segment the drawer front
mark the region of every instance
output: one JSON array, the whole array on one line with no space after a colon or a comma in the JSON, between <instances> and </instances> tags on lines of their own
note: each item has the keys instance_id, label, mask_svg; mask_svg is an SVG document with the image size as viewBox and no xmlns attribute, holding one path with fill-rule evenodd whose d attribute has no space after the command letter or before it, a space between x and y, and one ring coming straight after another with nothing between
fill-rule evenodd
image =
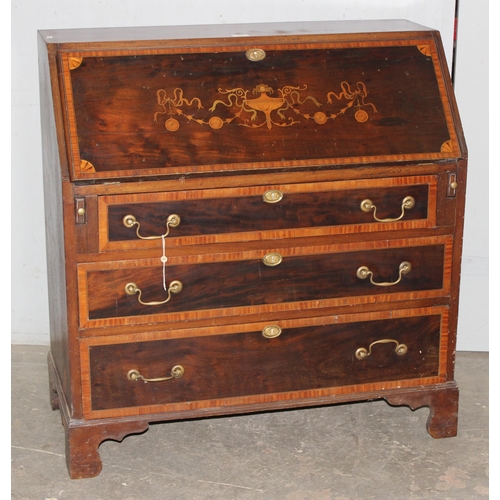
<instances>
[{"instance_id":1,"label":"drawer front","mask_svg":"<svg viewBox=\"0 0 500 500\"><path fill-rule=\"evenodd\" d=\"M300 184L227 189L103 196L99 198L99 241L101 250L112 250L161 247L162 236L168 239L168 245L202 244L246 240L259 240L286 237L411 228L434 226L436 216L436 178L432 176Z\"/></svg>"},{"instance_id":2,"label":"drawer front","mask_svg":"<svg viewBox=\"0 0 500 500\"><path fill-rule=\"evenodd\" d=\"M175 264L184 257L171 257L164 269L159 261L137 261L102 264L83 264L79 266L80 284L81 327L100 326L171 320L181 320L255 313L271 310L277 306L280 310L333 305L337 303L357 303L363 297L380 301L415 297L444 295L448 292L451 250L451 238L392 241L392 248L373 248L373 244L359 244L351 251L338 252L335 246L278 249L268 253L259 251L247 252L248 256L238 254L192 257L192 263ZM386 247L388 242L382 241L377 244ZM207 261L210 257L219 260Z\"/></svg>"},{"instance_id":3,"label":"drawer front","mask_svg":"<svg viewBox=\"0 0 500 500\"><path fill-rule=\"evenodd\" d=\"M295 327L291 324L281 329L278 337L266 338L261 330L227 334L109 345L93 345L84 357L88 362L88 382L90 386L92 411L131 407L166 405L189 402L190 409L196 407L196 402L208 401L213 405L231 403L227 400L234 397L238 403L253 396L294 392L297 398L303 390L311 397L312 391L345 386L367 386L382 382L418 379L420 384L427 378L434 378L440 376L440 350L442 319L440 313L369 321L356 321L337 324L332 317L322 318L321 324ZM274 331L278 331L278 325L273 325Z\"/></svg>"},{"instance_id":4,"label":"drawer front","mask_svg":"<svg viewBox=\"0 0 500 500\"><path fill-rule=\"evenodd\" d=\"M61 64L74 177L79 179L158 175L214 171L342 163L357 161L370 162L457 158L458 146L434 41L333 43L311 40L291 46L272 46L269 41L259 48L265 58L254 60L251 54L255 46L246 46L244 38L232 39L230 47L223 41L198 52L192 47L151 48L146 51L130 47L121 55L113 51L61 53Z\"/></svg>"}]
</instances>

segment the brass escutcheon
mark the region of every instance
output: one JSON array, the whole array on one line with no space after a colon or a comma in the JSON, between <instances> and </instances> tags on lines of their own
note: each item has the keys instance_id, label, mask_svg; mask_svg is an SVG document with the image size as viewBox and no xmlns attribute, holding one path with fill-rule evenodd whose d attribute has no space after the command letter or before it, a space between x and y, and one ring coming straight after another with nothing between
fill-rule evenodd
<instances>
[{"instance_id":1,"label":"brass escutcheon","mask_svg":"<svg viewBox=\"0 0 500 500\"><path fill-rule=\"evenodd\" d=\"M263 196L263 201L270 204L277 203L283 199L283 194L280 190L274 189L273 190L269 190L264 193Z\"/></svg>"},{"instance_id":2,"label":"brass escutcheon","mask_svg":"<svg viewBox=\"0 0 500 500\"><path fill-rule=\"evenodd\" d=\"M246 55L247 59L253 62L257 62L263 60L266 56L266 52L262 49L258 48L254 48L246 51Z\"/></svg>"},{"instance_id":3,"label":"brass escutcheon","mask_svg":"<svg viewBox=\"0 0 500 500\"><path fill-rule=\"evenodd\" d=\"M283 258L280 254L276 252L271 252L273 253L266 254L263 258L262 260L265 265L269 267L273 267L278 265L282 262Z\"/></svg>"},{"instance_id":4,"label":"brass escutcheon","mask_svg":"<svg viewBox=\"0 0 500 500\"><path fill-rule=\"evenodd\" d=\"M397 341L393 339L381 339L370 344L368 350L364 348L360 348L356 350L355 355L358 360L361 360L371 355L372 348L375 344L394 343L396 344L395 351L397 355L401 356L407 353L408 349L405 344L401 344Z\"/></svg>"},{"instance_id":5,"label":"brass escutcheon","mask_svg":"<svg viewBox=\"0 0 500 500\"><path fill-rule=\"evenodd\" d=\"M142 375L140 373L137 369L131 369L127 374L127 379L133 381L138 381L140 378L144 383L153 382L161 382L171 380L175 378L181 378L185 371L182 365L175 365L171 370L170 376L157 378L146 378Z\"/></svg>"},{"instance_id":6,"label":"brass escutcheon","mask_svg":"<svg viewBox=\"0 0 500 500\"><path fill-rule=\"evenodd\" d=\"M262 331L262 335L266 338L270 339L278 337L282 332L282 330L279 326L275 325L270 325L265 327Z\"/></svg>"}]
</instances>

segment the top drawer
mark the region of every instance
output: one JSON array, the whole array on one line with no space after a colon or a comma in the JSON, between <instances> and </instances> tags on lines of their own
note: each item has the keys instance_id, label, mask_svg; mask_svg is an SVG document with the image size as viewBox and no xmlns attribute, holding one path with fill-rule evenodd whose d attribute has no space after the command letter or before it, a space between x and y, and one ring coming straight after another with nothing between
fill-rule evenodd
<instances>
[{"instance_id":1,"label":"top drawer","mask_svg":"<svg viewBox=\"0 0 500 500\"><path fill-rule=\"evenodd\" d=\"M163 244L162 239L168 237L168 247L177 246L277 239L297 237L436 227L437 176L415 176L409 177L352 180L295 184L286 184L218 189L147 193L132 193L99 197L99 251L157 248Z\"/></svg>"},{"instance_id":2,"label":"top drawer","mask_svg":"<svg viewBox=\"0 0 500 500\"><path fill-rule=\"evenodd\" d=\"M72 179L135 177L272 168L276 169L312 165L369 163L450 159L461 156L450 105L449 76L442 71L435 39L382 40L357 42L339 42L303 37L301 43L278 43L270 36L248 42L243 37L231 42L216 39L201 47L171 46L144 48L81 50L74 43L70 51L60 53L59 63L62 77Z\"/></svg>"}]
</instances>

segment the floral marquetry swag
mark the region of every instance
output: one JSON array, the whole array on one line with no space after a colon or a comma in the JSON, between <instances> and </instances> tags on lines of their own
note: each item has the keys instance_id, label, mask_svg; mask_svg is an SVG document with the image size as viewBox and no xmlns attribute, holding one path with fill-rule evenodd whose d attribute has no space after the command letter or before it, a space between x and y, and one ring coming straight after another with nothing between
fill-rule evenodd
<instances>
[{"instance_id":1,"label":"floral marquetry swag","mask_svg":"<svg viewBox=\"0 0 500 500\"><path fill-rule=\"evenodd\" d=\"M313 113L301 111L301 106L308 102L319 108L323 106L314 96L304 95L308 85L298 86L287 86L280 88L275 92L273 88L263 83L250 90L241 88L227 89L217 89L222 98L214 101L209 109L211 116L201 119L194 116L194 110L204 109L201 100L197 97L190 99L185 98L183 89L177 87L170 93L164 89L158 89L157 94L157 101L162 110L154 114L155 122L166 115L165 128L171 132L177 131L182 123L178 120L182 117L186 120L209 126L216 130L234 121L239 125L251 128L266 127L270 130L273 126L286 127L301 123L301 119L311 120L320 125L343 115L352 110L356 120L361 123L366 122L369 117L368 110L377 113L376 105L365 101L368 93L364 82L359 82L352 88L348 82L344 81L340 86L341 90L338 94L332 91L327 93L326 100L327 105L333 105L337 102L344 101L344 106L334 112L317 111ZM230 109L233 115L222 117L218 116L215 112L224 107Z\"/></svg>"}]
</instances>

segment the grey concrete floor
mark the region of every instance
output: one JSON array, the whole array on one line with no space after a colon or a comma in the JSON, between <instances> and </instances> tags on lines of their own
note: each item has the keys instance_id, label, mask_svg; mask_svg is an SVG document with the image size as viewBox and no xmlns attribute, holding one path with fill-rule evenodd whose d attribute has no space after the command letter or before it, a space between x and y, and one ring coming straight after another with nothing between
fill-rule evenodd
<instances>
[{"instance_id":1,"label":"grey concrete floor","mask_svg":"<svg viewBox=\"0 0 500 500\"><path fill-rule=\"evenodd\" d=\"M394 500L441 499L468 500L489 498L489 468L488 353L457 353L456 379L460 387L459 428L458 437L435 440L426 433L427 407L412 411L407 407L392 407L381 401L152 425L144 434L127 436L121 443L106 440L99 449L103 464L101 475L91 479L69 480L64 455L64 435L59 413L50 409L45 346L12 346L11 498L15 500L171 500Z\"/></svg>"}]
</instances>

